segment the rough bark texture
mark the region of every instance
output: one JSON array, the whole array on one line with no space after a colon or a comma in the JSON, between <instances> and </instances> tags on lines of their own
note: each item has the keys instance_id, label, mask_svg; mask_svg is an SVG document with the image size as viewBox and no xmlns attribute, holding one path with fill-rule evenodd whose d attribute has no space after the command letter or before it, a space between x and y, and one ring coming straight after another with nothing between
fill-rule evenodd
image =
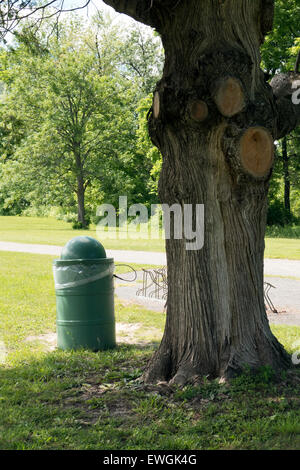
<instances>
[{"instance_id":1,"label":"rough bark texture","mask_svg":"<svg viewBox=\"0 0 300 470\"><path fill-rule=\"evenodd\" d=\"M263 365L269 365L276 369L288 367L291 360L271 332L265 310L263 292L263 263L268 184L273 162L273 141L295 127L300 120L299 108L286 95L277 99L259 67L260 61L259 47L272 24L274 2L269 0L234 0L128 1L104 1L110 5L157 29L161 34L166 56L163 76L155 91L156 100L149 122L150 137L162 152L163 163L159 186L160 202L170 204L205 204L205 237L203 249L186 251L186 240L171 239L166 241L168 272L168 294L166 328L160 347L152 359L144 376L145 381L165 380L182 384L203 375L228 377L238 372L246 365L254 369ZM159 96L159 113L156 107Z\"/></svg>"},{"instance_id":2,"label":"rough bark texture","mask_svg":"<svg viewBox=\"0 0 300 470\"><path fill-rule=\"evenodd\" d=\"M78 222L82 224L83 227L86 227L87 223L85 217L85 190L82 176L78 176L77 179L77 193L76 191L77 197L77 206L78 204L77 211L77 218Z\"/></svg>"},{"instance_id":3,"label":"rough bark texture","mask_svg":"<svg viewBox=\"0 0 300 470\"><path fill-rule=\"evenodd\" d=\"M290 185L289 158L287 148L287 139L285 136L282 140L282 153L283 165L284 187L284 200L285 208L289 214L291 210L290 205Z\"/></svg>"},{"instance_id":4,"label":"rough bark texture","mask_svg":"<svg viewBox=\"0 0 300 470\"><path fill-rule=\"evenodd\" d=\"M82 227L86 227L87 225L85 214L85 189L86 189L83 172L83 166L80 151L78 148L78 144L75 144L73 151L74 155L76 164L77 176L77 188L76 192L77 198L77 219L80 224L82 224Z\"/></svg>"}]
</instances>

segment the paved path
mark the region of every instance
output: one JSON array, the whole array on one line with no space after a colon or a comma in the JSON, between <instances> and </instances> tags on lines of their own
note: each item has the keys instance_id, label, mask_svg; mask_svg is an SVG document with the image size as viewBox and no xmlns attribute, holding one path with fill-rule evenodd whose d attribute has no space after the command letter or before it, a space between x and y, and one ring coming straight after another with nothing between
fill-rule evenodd
<instances>
[{"instance_id":1,"label":"paved path","mask_svg":"<svg viewBox=\"0 0 300 470\"><path fill-rule=\"evenodd\" d=\"M119 262L143 264L162 265L166 265L166 257L165 253L155 252L136 251L124 250L106 250L108 257L112 257ZM265 259L265 275L274 276L279 276L296 277L300 279L300 260L274 259ZM29 253L55 255L60 256L62 248L61 246L34 244L25 244L0 241L0 251L28 252Z\"/></svg>"},{"instance_id":2,"label":"paved path","mask_svg":"<svg viewBox=\"0 0 300 470\"><path fill-rule=\"evenodd\" d=\"M106 250L107 256L113 258L117 261L121 262L125 262L141 264L164 265L166 264L166 257L165 253L155 252L136 251L122 250ZM24 252L37 254L54 255L60 256L62 246L49 245L33 244L24 244L12 242L8 242L0 241L0 251Z\"/></svg>"},{"instance_id":3,"label":"paved path","mask_svg":"<svg viewBox=\"0 0 300 470\"><path fill-rule=\"evenodd\" d=\"M270 289L269 293L272 301L274 305L279 307L282 310L286 309L288 311L293 309L296 312L300 312L300 280L295 280L286 278L274 277L265 277L265 281L269 283L275 287Z\"/></svg>"},{"instance_id":4,"label":"paved path","mask_svg":"<svg viewBox=\"0 0 300 470\"><path fill-rule=\"evenodd\" d=\"M270 259L264 258L264 269L265 275L273 275L291 277L295 277L300 279L300 260L276 259Z\"/></svg>"},{"instance_id":5,"label":"paved path","mask_svg":"<svg viewBox=\"0 0 300 470\"><path fill-rule=\"evenodd\" d=\"M0 251L21 252L32 253L36 254L55 255L59 256L61 252L62 248L61 246L49 245L29 244L25 244L12 242L0 241Z\"/></svg>"}]
</instances>

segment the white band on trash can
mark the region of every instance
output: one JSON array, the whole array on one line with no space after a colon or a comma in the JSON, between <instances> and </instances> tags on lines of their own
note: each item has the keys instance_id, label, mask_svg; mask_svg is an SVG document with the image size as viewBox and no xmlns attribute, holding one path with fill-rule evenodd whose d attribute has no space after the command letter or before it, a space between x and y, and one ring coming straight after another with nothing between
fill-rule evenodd
<instances>
[{"instance_id":1,"label":"white band on trash can","mask_svg":"<svg viewBox=\"0 0 300 470\"><path fill-rule=\"evenodd\" d=\"M113 275L114 271L114 264L110 266L105 270L100 273L95 274L91 275L93 271L97 268L99 269L99 264L87 266L80 264L77 265L61 266L53 266L54 277L55 287L57 289L64 289L72 287L75 287L87 284L95 281L110 275ZM77 278L76 280L66 283L58 283L56 279L56 272L59 271L68 271L66 270L72 271Z\"/></svg>"}]
</instances>

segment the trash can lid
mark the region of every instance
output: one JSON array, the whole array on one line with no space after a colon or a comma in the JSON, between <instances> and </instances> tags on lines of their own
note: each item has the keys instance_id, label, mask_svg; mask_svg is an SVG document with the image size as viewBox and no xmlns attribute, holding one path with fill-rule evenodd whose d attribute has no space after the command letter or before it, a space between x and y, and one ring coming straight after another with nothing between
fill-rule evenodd
<instances>
[{"instance_id":1,"label":"trash can lid","mask_svg":"<svg viewBox=\"0 0 300 470\"><path fill-rule=\"evenodd\" d=\"M93 238L88 236L79 236L72 239L66 244L62 250L61 255L62 260L87 259L93 259L106 258L106 254L105 250L103 246L100 242Z\"/></svg>"}]
</instances>

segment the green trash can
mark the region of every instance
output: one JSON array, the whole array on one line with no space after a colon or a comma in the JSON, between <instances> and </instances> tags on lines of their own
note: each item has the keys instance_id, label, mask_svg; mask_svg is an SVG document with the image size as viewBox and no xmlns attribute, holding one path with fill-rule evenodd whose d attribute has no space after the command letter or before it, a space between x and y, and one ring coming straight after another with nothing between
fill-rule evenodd
<instances>
[{"instance_id":1,"label":"green trash can","mask_svg":"<svg viewBox=\"0 0 300 470\"><path fill-rule=\"evenodd\" d=\"M65 350L84 348L95 351L108 349L116 347L115 330L114 303L114 286L113 282L114 264L113 258L107 258L104 247L96 240L87 236L78 236L69 241L62 250L61 258L53 262L56 297L57 315L57 340L58 348Z\"/></svg>"}]
</instances>

